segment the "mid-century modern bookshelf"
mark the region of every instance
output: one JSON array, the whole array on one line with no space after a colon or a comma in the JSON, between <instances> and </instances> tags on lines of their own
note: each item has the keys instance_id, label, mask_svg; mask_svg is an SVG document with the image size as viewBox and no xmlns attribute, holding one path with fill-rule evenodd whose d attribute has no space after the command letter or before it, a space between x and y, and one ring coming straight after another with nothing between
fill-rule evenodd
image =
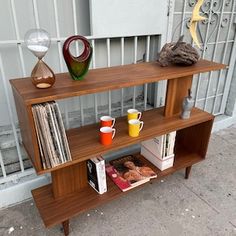
<instances>
[{"instance_id":1,"label":"mid-century modern bookshelf","mask_svg":"<svg viewBox=\"0 0 236 236\"><path fill-rule=\"evenodd\" d=\"M200 60L194 65L186 67L180 66L161 67L156 63L144 63L90 70L82 81L73 81L68 73L56 74L56 82L53 87L45 90L35 88L30 78L23 78L10 80L12 87L24 146L32 162L37 174L51 173L52 183L32 191L35 202L46 227L62 223L65 235L69 235L69 219L78 214L112 200L125 194L107 177L108 191L101 195L94 191L87 183L86 160L92 157L125 147L173 131L177 131L176 140L174 166L162 172L150 164L157 173L157 180L178 170L185 168L185 178L188 178L192 165L201 161L205 158L212 127L214 116L197 108L193 108L190 119L182 120L180 116L183 98L188 95L188 89L191 88L193 75L214 70L224 69L225 65L204 60ZM116 120L116 127L117 133L111 146L104 146L99 143L99 124L94 124L72 129L67 131L67 136L72 157L71 161L50 169L43 169L41 162L35 127L32 112L32 105L50 101L128 87L161 81L168 80L165 107L157 108L143 112L142 120L145 122L145 126L139 137L133 138L128 136L127 121L126 117L121 117ZM144 158L139 154L139 158Z\"/></svg>"}]
</instances>

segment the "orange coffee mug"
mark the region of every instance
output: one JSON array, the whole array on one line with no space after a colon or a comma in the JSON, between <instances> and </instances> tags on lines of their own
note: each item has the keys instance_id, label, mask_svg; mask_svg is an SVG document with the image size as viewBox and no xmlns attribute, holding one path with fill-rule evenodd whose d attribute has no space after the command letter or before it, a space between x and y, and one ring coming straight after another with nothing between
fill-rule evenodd
<instances>
[{"instance_id":1,"label":"orange coffee mug","mask_svg":"<svg viewBox=\"0 0 236 236\"><path fill-rule=\"evenodd\" d=\"M114 138L116 131L114 128L108 127L103 127L101 128L100 129L100 143L104 145L110 145L112 143L112 139Z\"/></svg>"},{"instance_id":2,"label":"orange coffee mug","mask_svg":"<svg viewBox=\"0 0 236 236\"><path fill-rule=\"evenodd\" d=\"M100 119L100 126L103 127L109 127L113 128L115 123L115 118L113 118L110 116L102 116Z\"/></svg>"}]
</instances>

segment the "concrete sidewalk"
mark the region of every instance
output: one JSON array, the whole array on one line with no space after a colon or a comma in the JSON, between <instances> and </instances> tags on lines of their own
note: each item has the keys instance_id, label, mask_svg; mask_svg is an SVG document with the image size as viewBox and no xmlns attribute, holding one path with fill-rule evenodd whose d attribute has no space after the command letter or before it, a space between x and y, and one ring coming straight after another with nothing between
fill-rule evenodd
<instances>
[{"instance_id":1,"label":"concrete sidewalk","mask_svg":"<svg viewBox=\"0 0 236 236\"><path fill-rule=\"evenodd\" d=\"M196 236L209 236L236 235L236 125L227 129L218 132L212 135L207 157L205 161L193 166L189 180L184 180L184 171L180 171L166 178L161 181L157 181L152 184L147 184L142 188L132 191L125 196L100 207L85 213L76 217L71 220L71 236L121 236L125 235L134 236L160 236L164 235L177 236L187 235ZM60 227L56 226L50 229L45 229L43 223L35 206L32 200L13 207L0 211L0 235L25 236L58 236L63 235L60 231Z\"/></svg>"}]
</instances>

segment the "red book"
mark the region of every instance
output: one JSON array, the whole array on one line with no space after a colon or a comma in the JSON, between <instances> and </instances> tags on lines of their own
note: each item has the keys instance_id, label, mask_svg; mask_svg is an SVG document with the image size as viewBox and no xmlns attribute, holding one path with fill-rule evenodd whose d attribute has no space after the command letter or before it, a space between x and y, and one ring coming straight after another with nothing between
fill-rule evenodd
<instances>
[{"instance_id":1,"label":"red book","mask_svg":"<svg viewBox=\"0 0 236 236\"><path fill-rule=\"evenodd\" d=\"M133 155L129 155L129 156L122 157L112 161L108 164L106 166L106 171L108 175L113 181L123 192L133 188L147 182L152 178L156 178L157 176L155 172L149 167L147 166L143 163L138 158Z\"/></svg>"}]
</instances>

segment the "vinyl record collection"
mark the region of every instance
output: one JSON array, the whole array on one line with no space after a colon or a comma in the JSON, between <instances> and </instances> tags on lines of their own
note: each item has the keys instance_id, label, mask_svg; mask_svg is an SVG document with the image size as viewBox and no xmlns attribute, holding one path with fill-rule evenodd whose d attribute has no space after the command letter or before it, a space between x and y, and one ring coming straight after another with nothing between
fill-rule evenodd
<instances>
[{"instance_id":1,"label":"vinyl record collection","mask_svg":"<svg viewBox=\"0 0 236 236\"><path fill-rule=\"evenodd\" d=\"M54 167L71 160L71 156L67 139L61 115L58 104L55 102L46 102L48 103L43 103L32 106L32 110L37 136L43 169L46 169Z\"/></svg>"}]
</instances>

